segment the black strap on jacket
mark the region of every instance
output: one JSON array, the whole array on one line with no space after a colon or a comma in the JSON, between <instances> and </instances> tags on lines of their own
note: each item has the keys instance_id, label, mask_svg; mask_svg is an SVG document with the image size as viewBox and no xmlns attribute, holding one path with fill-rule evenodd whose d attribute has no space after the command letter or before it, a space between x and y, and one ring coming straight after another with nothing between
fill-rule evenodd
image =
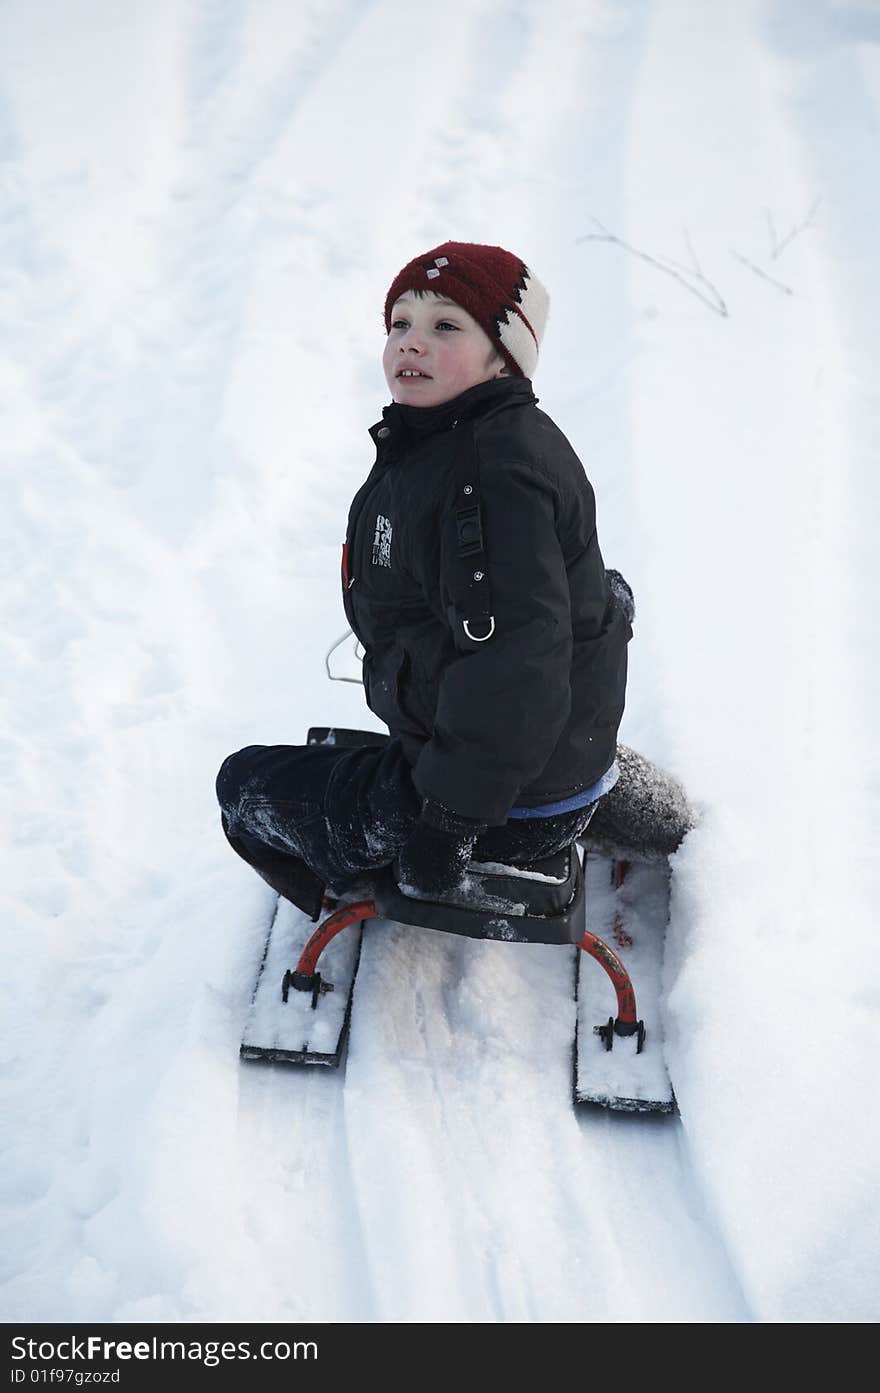
<instances>
[{"instance_id":1,"label":"black strap on jacket","mask_svg":"<svg viewBox=\"0 0 880 1393\"><path fill-rule=\"evenodd\" d=\"M457 646L470 648L489 639L494 632L495 622L491 606L491 597L481 511L479 459L475 441L475 422L467 422L458 427L460 436L455 465L455 518L457 533L457 551L449 580L453 602L449 614Z\"/></svg>"}]
</instances>

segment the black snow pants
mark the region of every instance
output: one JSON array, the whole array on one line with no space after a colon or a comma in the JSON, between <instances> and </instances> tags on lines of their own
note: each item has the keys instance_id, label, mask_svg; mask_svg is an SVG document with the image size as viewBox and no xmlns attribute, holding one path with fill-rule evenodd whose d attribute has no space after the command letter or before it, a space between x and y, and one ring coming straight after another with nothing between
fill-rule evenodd
<instances>
[{"instance_id":1,"label":"black snow pants","mask_svg":"<svg viewBox=\"0 0 880 1393\"><path fill-rule=\"evenodd\" d=\"M348 748L329 746L248 746L225 759L216 782L224 832L232 846L274 889L317 919L324 887L338 894L346 890L363 874L392 862L420 816L421 802L399 742L391 738L385 745ZM584 831L596 807L595 803L569 812L543 817L510 820L505 825L490 828L476 840L473 859L521 864L543 858L572 843Z\"/></svg>"}]
</instances>

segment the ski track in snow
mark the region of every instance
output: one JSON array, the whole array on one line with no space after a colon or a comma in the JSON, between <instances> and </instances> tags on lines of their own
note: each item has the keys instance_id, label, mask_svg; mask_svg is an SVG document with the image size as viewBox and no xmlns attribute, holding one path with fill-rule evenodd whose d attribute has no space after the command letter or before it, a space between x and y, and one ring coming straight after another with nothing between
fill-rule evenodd
<instances>
[{"instance_id":1,"label":"ski track in snow","mask_svg":"<svg viewBox=\"0 0 880 1393\"><path fill-rule=\"evenodd\" d=\"M0 451L0 581L6 612L0 768L16 791L5 810L9 868L0 891L12 945L4 977L3 1308L6 1320L723 1321L876 1318L876 1123L855 1130L880 1010L869 909L878 888L869 836L878 800L862 766L878 669L861 641L861 613L877 570L869 504L877 495L876 280L868 278L879 199L857 176L873 167L880 107L880 19L867 7L780 3L714 6L710 22L684 0L585 4L456 0L440 23L435 11L375 4L161 3L123 20L107 0L77 0L54 29L24 0L0 11ZM555 301L536 389L584 458L597 490L605 556L634 582L638 611L625 739L682 773L706 815L676 864L668 974L671 1057L683 1121L573 1112L570 1102L571 951L473 942L377 922L366 927L347 1068L337 1075L238 1064L237 1047L268 914L266 891L223 846L211 786L222 756L243 743L301 740L309 723L366 724L359 688L325 683L321 655L342 626L336 570L344 509L370 464L365 431L385 397L378 365L382 284L411 253L449 235L528 248ZM729 322L617 246L581 242L596 218L635 247L686 261L682 230L731 305ZM814 1025L855 1014L860 1037L848 1071L828 1066ZM816 221L770 264L764 206L792 226L821 195ZM841 919L848 952L816 969L827 927ZM788 297L731 258L731 246L794 287ZM849 787L832 814L817 791ZM839 866L853 867L842 905Z\"/></svg>"}]
</instances>

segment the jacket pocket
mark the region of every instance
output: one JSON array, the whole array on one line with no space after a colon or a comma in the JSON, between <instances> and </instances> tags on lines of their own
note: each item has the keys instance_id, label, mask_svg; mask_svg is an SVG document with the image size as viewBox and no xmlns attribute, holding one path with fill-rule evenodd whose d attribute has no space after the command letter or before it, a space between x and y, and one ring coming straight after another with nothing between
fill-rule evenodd
<instances>
[{"instance_id":1,"label":"jacket pocket","mask_svg":"<svg viewBox=\"0 0 880 1393\"><path fill-rule=\"evenodd\" d=\"M404 656L401 650L393 648L383 653L368 652L363 659L363 675L366 700L370 709L393 730L400 724L398 704L398 679Z\"/></svg>"},{"instance_id":2,"label":"jacket pocket","mask_svg":"<svg viewBox=\"0 0 880 1393\"><path fill-rule=\"evenodd\" d=\"M426 720L413 678L413 671L410 656L405 649L395 647L378 657L374 654L365 656L363 667L366 698L369 708L385 722L393 733L403 730L428 738L431 732L432 722Z\"/></svg>"},{"instance_id":3,"label":"jacket pocket","mask_svg":"<svg viewBox=\"0 0 880 1393\"><path fill-rule=\"evenodd\" d=\"M428 740L433 733L434 713L430 703L430 684L420 665L405 651L397 673L397 703L404 725Z\"/></svg>"}]
</instances>

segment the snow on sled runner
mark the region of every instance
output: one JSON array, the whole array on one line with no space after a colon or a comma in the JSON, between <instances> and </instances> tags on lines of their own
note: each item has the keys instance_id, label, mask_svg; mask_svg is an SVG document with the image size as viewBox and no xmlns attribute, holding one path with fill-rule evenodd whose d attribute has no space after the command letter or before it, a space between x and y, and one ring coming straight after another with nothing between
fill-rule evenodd
<instances>
[{"instance_id":1,"label":"snow on sled runner","mask_svg":"<svg viewBox=\"0 0 880 1393\"><path fill-rule=\"evenodd\" d=\"M585 857L587 938L595 935L596 949L585 948L604 966L608 978L588 969L580 952L576 964L577 1013L573 1078L574 1102L590 1103L622 1111L674 1113L677 1105L663 1056L660 1010L660 982L664 941L668 917L669 863L638 863L587 853ZM613 984L619 1005L628 981L638 988L638 1010L628 1013L627 1020L638 1019L636 1029L621 1030L619 1020L608 1014L614 1005Z\"/></svg>"},{"instance_id":2,"label":"snow on sled runner","mask_svg":"<svg viewBox=\"0 0 880 1393\"><path fill-rule=\"evenodd\" d=\"M341 1061L348 1032L353 996L353 986L359 961L361 936L359 929L330 943L326 934L327 918L323 923L327 953L322 963L328 978L320 984L321 1010L310 997L292 988L290 967L298 962L309 939L314 936L314 922L289 902L279 897L270 929L240 1050L243 1059L337 1067ZM342 928L355 921L348 918Z\"/></svg>"},{"instance_id":3,"label":"snow on sled runner","mask_svg":"<svg viewBox=\"0 0 880 1393\"><path fill-rule=\"evenodd\" d=\"M573 1100L625 1111L674 1111L675 1103L663 1060L657 1008L666 901L656 881L666 868L639 867L630 880L628 897L618 898L628 875L617 862L616 883L603 895L598 867L609 868L603 858L589 858L589 931L584 928L585 878L576 845L539 861L519 867L471 861L459 897L440 901L418 899L400 890L396 864L370 875L367 895L333 909L314 930L306 916L281 900L268 940L241 1052L243 1058L331 1066L341 1063L350 1020L363 920L376 917L469 937L513 942L577 945L579 983L573 1081ZM379 733L313 727L308 742L347 745L385 742ZM625 958L637 966L650 1008L647 1027L639 1013ZM607 974L581 971L581 953L591 955ZM634 913L640 894L649 892L653 913ZM614 949L593 931L601 925L615 941ZM616 1015L608 1016L609 999L616 1002ZM638 949L633 934L638 918Z\"/></svg>"}]
</instances>

